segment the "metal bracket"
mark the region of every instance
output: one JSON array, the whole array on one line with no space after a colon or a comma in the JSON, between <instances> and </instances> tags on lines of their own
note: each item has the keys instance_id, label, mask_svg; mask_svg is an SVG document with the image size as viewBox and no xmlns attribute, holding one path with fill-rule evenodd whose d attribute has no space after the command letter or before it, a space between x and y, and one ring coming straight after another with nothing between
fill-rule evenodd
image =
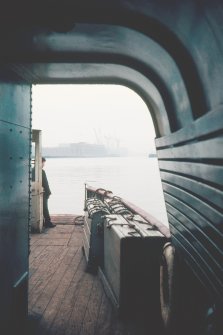
<instances>
[{"instance_id":1,"label":"metal bracket","mask_svg":"<svg viewBox=\"0 0 223 335\"><path fill-rule=\"evenodd\" d=\"M147 222L134 218L134 214L130 214L129 216L125 216L126 219L132 221L138 222L139 223L146 224L150 227L147 228L147 230L156 230L156 227L150 223L148 222Z\"/></svg>"},{"instance_id":2,"label":"metal bracket","mask_svg":"<svg viewBox=\"0 0 223 335\"><path fill-rule=\"evenodd\" d=\"M126 223L114 223L116 222L110 223L110 221L115 221L118 219L116 218L109 218L106 226L108 228L110 228L114 225L121 226L125 226L125 225L129 227L130 228L134 228L135 230L135 225L128 222Z\"/></svg>"}]
</instances>

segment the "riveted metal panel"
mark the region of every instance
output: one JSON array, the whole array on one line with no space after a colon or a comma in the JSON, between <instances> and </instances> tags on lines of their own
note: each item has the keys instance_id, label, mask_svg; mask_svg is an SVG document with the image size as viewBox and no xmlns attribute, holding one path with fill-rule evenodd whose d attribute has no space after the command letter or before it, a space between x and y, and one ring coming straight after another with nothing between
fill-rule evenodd
<instances>
[{"instance_id":1,"label":"riveted metal panel","mask_svg":"<svg viewBox=\"0 0 223 335\"><path fill-rule=\"evenodd\" d=\"M22 112L28 109L30 105L30 92L31 91L27 90L27 85L23 84L15 84L17 85L5 84L4 83L0 85L0 120L3 120L7 122L16 124L20 125L24 127L30 127L30 117L29 113ZM18 99L18 95L22 97L21 99Z\"/></svg>"},{"instance_id":2,"label":"riveted metal panel","mask_svg":"<svg viewBox=\"0 0 223 335\"><path fill-rule=\"evenodd\" d=\"M0 208L0 264L1 268L0 303L0 326L5 335L12 331L11 327L15 325L18 330L23 322L27 313L28 261L28 246L29 224L30 202L30 142L31 138L30 119L30 106L31 90L29 85L8 84L0 84L1 99L0 116L0 190L1 197Z\"/></svg>"}]
</instances>

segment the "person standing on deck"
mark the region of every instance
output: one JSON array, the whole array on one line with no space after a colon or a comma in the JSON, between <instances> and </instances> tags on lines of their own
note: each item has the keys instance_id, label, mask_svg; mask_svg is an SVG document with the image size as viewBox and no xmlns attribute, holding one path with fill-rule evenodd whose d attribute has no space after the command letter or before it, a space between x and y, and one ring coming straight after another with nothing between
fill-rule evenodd
<instances>
[{"instance_id":1,"label":"person standing on deck","mask_svg":"<svg viewBox=\"0 0 223 335\"><path fill-rule=\"evenodd\" d=\"M44 167L46 160L43 156L42 159L42 178L43 196L43 208L44 226L47 228L54 228L56 225L51 222L51 220L48 207L48 200L51 194L48 181L46 174L46 173L43 168L45 168Z\"/></svg>"}]
</instances>

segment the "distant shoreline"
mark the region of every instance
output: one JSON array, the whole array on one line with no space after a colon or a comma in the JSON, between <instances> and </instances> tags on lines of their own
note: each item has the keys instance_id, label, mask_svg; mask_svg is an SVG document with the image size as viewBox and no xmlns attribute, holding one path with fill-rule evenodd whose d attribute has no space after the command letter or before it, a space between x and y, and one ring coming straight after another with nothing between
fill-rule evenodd
<instances>
[{"instance_id":1,"label":"distant shoreline","mask_svg":"<svg viewBox=\"0 0 223 335\"><path fill-rule=\"evenodd\" d=\"M128 156L120 156L116 155L102 156L50 156L44 155L44 157L49 159L50 158L100 158L115 157L130 157Z\"/></svg>"},{"instance_id":2,"label":"distant shoreline","mask_svg":"<svg viewBox=\"0 0 223 335\"><path fill-rule=\"evenodd\" d=\"M143 157L152 158L156 158L156 156L151 156L151 157L146 155L146 154L124 155L115 155L99 156L51 156L45 155L43 154L42 156L48 159L53 158L62 158L60 159L69 158L120 158L137 157ZM33 159L36 157L32 156L32 160Z\"/></svg>"}]
</instances>

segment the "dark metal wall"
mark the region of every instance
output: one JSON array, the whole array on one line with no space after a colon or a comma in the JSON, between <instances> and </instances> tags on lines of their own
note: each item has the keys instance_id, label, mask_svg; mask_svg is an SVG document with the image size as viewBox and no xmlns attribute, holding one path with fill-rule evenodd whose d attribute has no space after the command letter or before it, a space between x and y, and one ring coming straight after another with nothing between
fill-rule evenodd
<instances>
[{"instance_id":1,"label":"dark metal wall","mask_svg":"<svg viewBox=\"0 0 223 335\"><path fill-rule=\"evenodd\" d=\"M183 256L183 257L210 293L218 300L223 301L223 252L222 248L223 236L223 217L222 213L223 197L223 168L222 170L223 156L223 110L220 108L205 115L198 119L190 125L168 136L156 140L157 149L162 182L173 243Z\"/></svg>"},{"instance_id":2,"label":"dark metal wall","mask_svg":"<svg viewBox=\"0 0 223 335\"><path fill-rule=\"evenodd\" d=\"M30 114L31 92L30 86L19 82L8 81L0 82L0 192L1 196L0 207L0 267L1 271L0 288L0 333L5 334L12 331L11 326L19 330L22 323L27 315L27 294L28 272L28 232L29 210L29 182L30 134Z\"/></svg>"}]
</instances>

